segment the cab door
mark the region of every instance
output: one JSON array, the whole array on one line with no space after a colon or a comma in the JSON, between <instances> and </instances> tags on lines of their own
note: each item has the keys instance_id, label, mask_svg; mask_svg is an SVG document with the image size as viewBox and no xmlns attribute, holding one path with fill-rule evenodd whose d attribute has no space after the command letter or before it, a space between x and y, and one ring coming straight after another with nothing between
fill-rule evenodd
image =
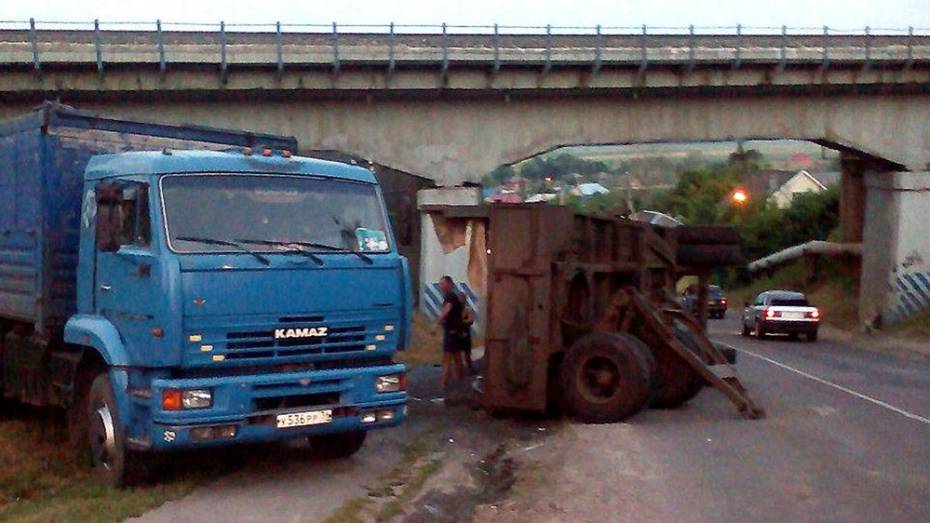
<instances>
[{"instance_id":1,"label":"cab door","mask_svg":"<svg viewBox=\"0 0 930 523\"><path fill-rule=\"evenodd\" d=\"M150 355L158 355L150 349L162 342L164 333L157 320L160 302L159 259L153 249L151 229L151 209L149 185L145 181L123 180L117 182L105 181L96 186L97 208L97 221L94 300L96 313L106 317L118 330L134 363L152 362Z\"/></svg>"}]
</instances>

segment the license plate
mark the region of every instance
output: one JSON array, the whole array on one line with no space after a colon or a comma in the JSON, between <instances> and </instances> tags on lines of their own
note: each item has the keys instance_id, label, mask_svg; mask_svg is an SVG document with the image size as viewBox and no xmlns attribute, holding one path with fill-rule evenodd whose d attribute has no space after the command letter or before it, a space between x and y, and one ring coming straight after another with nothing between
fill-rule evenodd
<instances>
[{"instance_id":1,"label":"license plate","mask_svg":"<svg viewBox=\"0 0 930 523\"><path fill-rule=\"evenodd\" d=\"M306 426L330 423L332 420L332 409L322 410L281 414L277 416L277 428L281 429L286 428Z\"/></svg>"},{"instance_id":2,"label":"license plate","mask_svg":"<svg viewBox=\"0 0 930 523\"><path fill-rule=\"evenodd\" d=\"M789 319L802 319L804 316L804 314L800 312L785 312L784 314L783 312L783 317Z\"/></svg>"}]
</instances>

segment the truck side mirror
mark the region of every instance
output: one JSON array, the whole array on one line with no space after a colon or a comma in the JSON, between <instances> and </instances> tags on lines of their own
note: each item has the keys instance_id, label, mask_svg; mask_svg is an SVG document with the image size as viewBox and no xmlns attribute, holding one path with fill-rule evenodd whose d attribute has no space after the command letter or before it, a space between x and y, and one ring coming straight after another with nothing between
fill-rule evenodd
<instances>
[{"instance_id":1,"label":"truck side mirror","mask_svg":"<svg viewBox=\"0 0 930 523\"><path fill-rule=\"evenodd\" d=\"M116 252L119 248L118 238L121 225L121 210L120 203L122 199L122 187L114 183L101 183L95 189L95 196L97 207L95 230L95 238L96 248L102 252Z\"/></svg>"}]
</instances>

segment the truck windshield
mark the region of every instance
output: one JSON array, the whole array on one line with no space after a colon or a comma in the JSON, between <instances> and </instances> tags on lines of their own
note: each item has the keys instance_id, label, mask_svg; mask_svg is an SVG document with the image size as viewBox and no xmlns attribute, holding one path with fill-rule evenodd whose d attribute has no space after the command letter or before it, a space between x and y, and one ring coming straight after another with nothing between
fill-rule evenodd
<instances>
[{"instance_id":1,"label":"truck windshield","mask_svg":"<svg viewBox=\"0 0 930 523\"><path fill-rule=\"evenodd\" d=\"M161 186L170 248L177 252L225 252L242 250L229 245L246 244L251 251L276 251L288 249L288 245L298 245L304 251L372 253L389 251L389 245L383 210L375 186L371 184L307 177L272 175L242 175L212 174L208 175L170 175L163 178Z\"/></svg>"}]
</instances>

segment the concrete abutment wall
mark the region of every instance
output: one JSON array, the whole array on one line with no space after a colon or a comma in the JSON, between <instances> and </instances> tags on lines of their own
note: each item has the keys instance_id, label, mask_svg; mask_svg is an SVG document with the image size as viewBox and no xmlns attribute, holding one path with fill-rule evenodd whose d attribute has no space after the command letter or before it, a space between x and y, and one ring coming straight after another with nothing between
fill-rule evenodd
<instances>
[{"instance_id":1,"label":"concrete abutment wall","mask_svg":"<svg viewBox=\"0 0 930 523\"><path fill-rule=\"evenodd\" d=\"M879 313L883 324L895 323L915 314L930 311L930 226L927 221L930 216L930 172L868 173L865 178L867 193L865 213L864 243L860 292L860 316L867 321Z\"/></svg>"}]
</instances>

